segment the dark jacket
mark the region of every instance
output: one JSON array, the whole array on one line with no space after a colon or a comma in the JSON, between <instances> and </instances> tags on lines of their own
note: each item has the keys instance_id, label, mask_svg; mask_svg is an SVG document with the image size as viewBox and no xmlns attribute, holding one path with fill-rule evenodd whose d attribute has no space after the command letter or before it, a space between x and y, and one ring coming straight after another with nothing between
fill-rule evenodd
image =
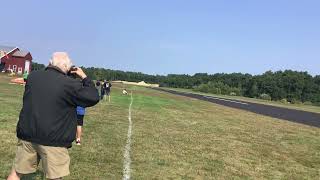
<instances>
[{"instance_id":1,"label":"dark jacket","mask_svg":"<svg viewBox=\"0 0 320 180\"><path fill-rule=\"evenodd\" d=\"M77 120L76 108L77 106L88 107L97 104L99 100L98 93L92 81L88 78L81 80L69 77L57 68L53 67L47 67L46 69L32 72L28 77L23 98L23 105L17 126L17 138L38 144L49 146L66 147L70 147L75 138L76 132Z\"/></svg>"},{"instance_id":2,"label":"dark jacket","mask_svg":"<svg viewBox=\"0 0 320 180\"><path fill-rule=\"evenodd\" d=\"M110 92L112 85L111 83L107 82L106 81L103 85L104 91Z\"/></svg>"}]
</instances>

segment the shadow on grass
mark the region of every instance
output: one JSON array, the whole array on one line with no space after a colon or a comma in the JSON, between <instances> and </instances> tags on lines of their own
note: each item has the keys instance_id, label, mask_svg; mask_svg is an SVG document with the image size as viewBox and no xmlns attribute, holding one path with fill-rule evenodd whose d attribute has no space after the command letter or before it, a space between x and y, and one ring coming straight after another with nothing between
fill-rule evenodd
<instances>
[{"instance_id":1,"label":"shadow on grass","mask_svg":"<svg viewBox=\"0 0 320 180\"><path fill-rule=\"evenodd\" d=\"M46 179L44 173L42 171L38 170L36 172L31 174L25 175L20 179L22 180L44 180Z\"/></svg>"}]
</instances>

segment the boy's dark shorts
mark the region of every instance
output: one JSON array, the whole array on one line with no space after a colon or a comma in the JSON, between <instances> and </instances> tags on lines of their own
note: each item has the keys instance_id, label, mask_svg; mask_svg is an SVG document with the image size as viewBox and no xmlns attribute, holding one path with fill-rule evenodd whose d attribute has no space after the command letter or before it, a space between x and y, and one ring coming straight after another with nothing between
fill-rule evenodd
<instances>
[{"instance_id":1,"label":"boy's dark shorts","mask_svg":"<svg viewBox=\"0 0 320 180\"><path fill-rule=\"evenodd\" d=\"M83 123L84 115L77 115L77 125L79 126L83 126Z\"/></svg>"}]
</instances>

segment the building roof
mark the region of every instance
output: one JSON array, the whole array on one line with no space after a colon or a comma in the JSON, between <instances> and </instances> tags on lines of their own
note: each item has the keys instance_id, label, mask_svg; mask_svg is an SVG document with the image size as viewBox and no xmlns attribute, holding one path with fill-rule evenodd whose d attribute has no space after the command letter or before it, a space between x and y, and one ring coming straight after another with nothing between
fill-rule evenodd
<instances>
[{"instance_id":1,"label":"building roof","mask_svg":"<svg viewBox=\"0 0 320 180\"><path fill-rule=\"evenodd\" d=\"M30 52L25 51L21 51L19 50L15 52L12 54L12 55L16 57L24 57Z\"/></svg>"},{"instance_id":2,"label":"building roof","mask_svg":"<svg viewBox=\"0 0 320 180\"><path fill-rule=\"evenodd\" d=\"M30 52L26 51L23 51L18 48L19 47L6 46L0 45L0 59L6 55L4 54L8 54L13 51L17 49L17 51L15 51L12 55L12 56L19 57L23 57L27 56Z\"/></svg>"},{"instance_id":3,"label":"building roof","mask_svg":"<svg viewBox=\"0 0 320 180\"><path fill-rule=\"evenodd\" d=\"M2 58L7 54L8 54L16 49L19 49L16 47L6 46L0 45L0 61L1 63L1 58Z\"/></svg>"}]
</instances>

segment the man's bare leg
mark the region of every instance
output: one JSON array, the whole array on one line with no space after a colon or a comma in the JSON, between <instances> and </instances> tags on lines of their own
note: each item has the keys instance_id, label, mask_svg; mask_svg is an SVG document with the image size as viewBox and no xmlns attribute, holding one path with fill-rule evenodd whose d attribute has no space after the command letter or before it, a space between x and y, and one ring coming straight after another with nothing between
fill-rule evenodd
<instances>
[{"instance_id":1,"label":"man's bare leg","mask_svg":"<svg viewBox=\"0 0 320 180\"><path fill-rule=\"evenodd\" d=\"M77 126L76 140L76 142L81 142L82 128L82 126ZM79 143L79 145L80 145L80 144Z\"/></svg>"},{"instance_id":2,"label":"man's bare leg","mask_svg":"<svg viewBox=\"0 0 320 180\"><path fill-rule=\"evenodd\" d=\"M76 132L77 135L76 136L77 140L81 140L82 130L82 126L77 126L77 134Z\"/></svg>"}]
</instances>

